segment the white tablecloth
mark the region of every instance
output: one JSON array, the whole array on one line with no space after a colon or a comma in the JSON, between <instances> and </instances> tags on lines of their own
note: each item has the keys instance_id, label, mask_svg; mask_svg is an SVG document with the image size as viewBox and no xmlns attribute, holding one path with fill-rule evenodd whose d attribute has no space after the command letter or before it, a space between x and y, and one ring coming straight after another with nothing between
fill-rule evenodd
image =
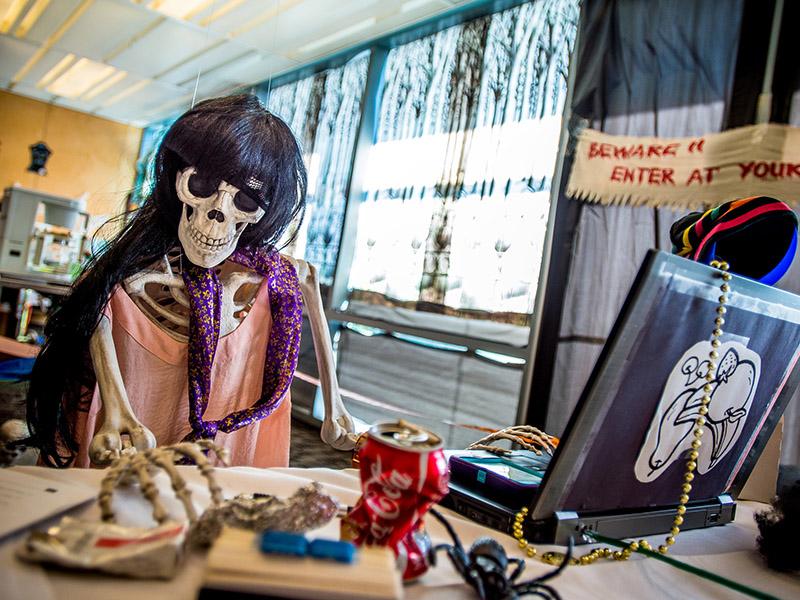
<instances>
[{"instance_id":1,"label":"white tablecloth","mask_svg":"<svg viewBox=\"0 0 800 600\"><path fill-rule=\"evenodd\" d=\"M143 581L57 571L19 562L12 553L23 537L19 534L0 543L0 599L83 600L171 600L194 599L202 581L205 556L201 553L192 553L178 575L171 581ZM744 598L740 594L652 559L637 555L625 563L601 562L585 567L570 567L552 583L564 598L673 598L683 600L701 598ZM800 598L800 577L776 573L766 568L755 548L756 528L752 514L763 505L745 502L738 505L736 522L722 527L682 533L670 556L783 598ZM344 503L352 505L359 496L358 472L351 470L337 471L326 469L259 469L238 467L217 470L217 476L227 496L245 492L257 492L288 496L298 487L312 480L321 481L326 491ZM441 555L438 566L405 590L407 598L475 598L472 590L463 584L445 556ZM135 489L121 491L115 498L115 507L121 523L142 525L150 523L150 508ZM503 544L511 556L521 556L513 538L477 525L445 510L466 546L480 536L491 535ZM34 467L15 467L21 471L58 480L78 481L98 486L103 472L96 470L56 470ZM198 508L207 506L209 496L203 480L193 467L179 467L189 483ZM182 514L164 476L157 478L166 506L177 516ZM426 521L434 542L449 541L438 521L431 518ZM525 573L529 576L545 573L553 568L531 559ZM98 506L91 505L72 511L84 518L99 519ZM332 523L319 531L319 535L334 537L338 535L338 523ZM651 541L655 546L662 537L653 537Z\"/></svg>"}]
</instances>

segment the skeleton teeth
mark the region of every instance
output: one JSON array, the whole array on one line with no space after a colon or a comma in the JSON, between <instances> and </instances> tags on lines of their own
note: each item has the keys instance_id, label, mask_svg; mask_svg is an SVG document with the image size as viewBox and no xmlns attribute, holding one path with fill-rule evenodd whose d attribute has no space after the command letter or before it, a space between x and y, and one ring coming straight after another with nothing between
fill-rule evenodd
<instances>
[{"instance_id":1,"label":"skeleton teeth","mask_svg":"<svg viewBox=\"0 0 800 600\"><path fill-rule=\"evenodd\" d=\"M199 244L215 249L219 249L228 245L232 241L233 237L223 238L211 238L193 227L190 227L190 233L193 240Z\"/></svg>"}]
</instances>

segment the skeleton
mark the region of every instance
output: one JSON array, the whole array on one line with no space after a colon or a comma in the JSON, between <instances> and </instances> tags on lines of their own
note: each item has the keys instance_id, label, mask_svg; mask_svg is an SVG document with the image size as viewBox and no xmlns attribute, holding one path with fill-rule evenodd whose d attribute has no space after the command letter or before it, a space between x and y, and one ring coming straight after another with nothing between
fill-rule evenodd
<instances>
[{"instance_id":1,"label":"skeleton","mask_svg":"<svg viewBox=\"0 0 800 600\"><path fill-rule=\"evenodd\" d=\"M514 444L518 444L527 450L533 451L536 455L542 455L542 448L549 454L553 453L558 443L558 439L538 429L538 428L526 425L519 425L506 428L493 432L469 445L466 450L481 450L502 456L510 454L512 450L493 445L492 442L507 440Z\"/></svg>"},{"instance_id":2,"label":"skeleton","mask_svg":"<svg viewBox=\"0 0 800 600\"><path fill-rule=\"evenodd\" d=\"M194 166L178 171L176 185L177 195L183 206L178 235L183 251L192 262L203 267L217 269L222 287L220 336L228 335L239 326L249 312L263 277L225 260L235 251L239 237L248 225L259 221L266 212L233 185L221 180L215 190L206 190L206 198L195 195L203 188L193 184ZM135 416L127 397L115 351L110 323L106 317L102 317L90 341L90 351L103 406L102 421L89 447L89 458L96 464L107 464L121 455L124 434L136 449L145 450L155 447L155 437ZM333 352L315 267L301 260L289 257L297 272L306 312L309 319L322 388L325 411L320 437L324 442L339 450L351 450L355 444L354 423L344 406L339 392ZM189 303L181 273L182 249L176 247L156 265L127 279L124 288L141 310L160 328L175 339L184 342L188 339ZM257 188L259 181L248 184Z\"/></svg>"}]
</instances>

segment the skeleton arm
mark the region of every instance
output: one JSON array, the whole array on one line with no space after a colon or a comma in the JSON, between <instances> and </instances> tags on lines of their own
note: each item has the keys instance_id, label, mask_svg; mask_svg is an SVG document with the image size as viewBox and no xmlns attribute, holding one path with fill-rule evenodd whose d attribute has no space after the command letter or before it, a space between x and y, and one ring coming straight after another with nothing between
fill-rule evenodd
<instances>
[{"instance_id":1,"label":"skeleton arm","mask_svg":"<svg viewBox=\"0 0 800 600\"><path fill-rule=\"evenodd\" d=\"M293 264L297 272L304 303L310 323L324 402L325 414L320 434L321 439L330 446L340 450L352 450L356 442L356 437L354 423L343 404L339 390L330 335L322 301L316 269L313 265L298 259L287 257Z\"/></svg>"},{"instance_id":2,"label":"skeleton arm","mask_svg":"<svg viewBox=\"0 0 800 600\"><path fill-rule=\"evenodd\" d=\"M121 436L127 433L133 446L140 450L156 447L155 437L134 415L126 393L115 351L110 322L107 317L103 316L90 340L90 353L99 388L102 405L102 424L95 434L90 445L88 454L91 461L99 465L107 464L119 456L123 448Z\"/></svg>"}]
</instances>

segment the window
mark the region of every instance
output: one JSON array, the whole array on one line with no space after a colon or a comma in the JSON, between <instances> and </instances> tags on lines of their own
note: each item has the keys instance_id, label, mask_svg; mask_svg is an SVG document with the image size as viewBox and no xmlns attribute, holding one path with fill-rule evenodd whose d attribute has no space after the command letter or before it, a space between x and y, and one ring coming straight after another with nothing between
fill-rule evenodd
<instances>
[{"instance_id":1,"label":"window","mask_svg":"<svg viewBox=\"0 0 800 600\"><path fill-rule=\"evenodd\" d=\"M549 192L556 159L569 60L577 26L578 4L576 0L537 1L459 25L391 50L386 63L376 142L370 152L366 199L360 204L355 255L349 281L351 310L363 310L364 302L527 326L535 297L549 208Z\"/></svg>"},{"instance_id":2,"label":"window","mask_svg":"<svg viewBox=\"0 0 800 600\"><path fill-rule=\"evenodd\" d=\"M364 51L342 66L272 89L262 87L259 94L265 98L268 108L287 122L300 143L308 171L307 213L293 243L283 251L306 260L318 267L322 284L329 287L333 278L339 246L353 154L360 121L361 100L364 90L370 53Z\"/></svg>"}]
</instances>

